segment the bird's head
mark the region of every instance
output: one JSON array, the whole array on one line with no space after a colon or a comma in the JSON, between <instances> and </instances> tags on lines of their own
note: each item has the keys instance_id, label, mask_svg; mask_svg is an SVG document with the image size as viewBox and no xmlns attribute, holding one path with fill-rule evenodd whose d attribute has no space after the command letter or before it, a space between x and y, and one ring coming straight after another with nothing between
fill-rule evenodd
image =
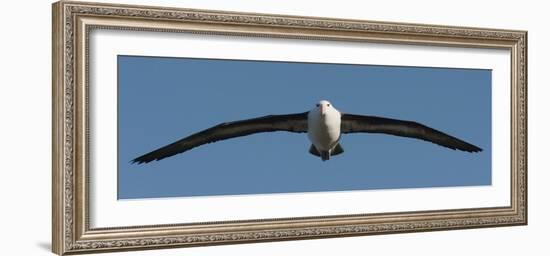
<instances>
[{"instance_id":1,"label":"bird's head","mask_svg":"<svg viewBox=\"0 0 550 256\"><path fill-rule=\"evenodd\" d=\"M328 112L335 111L335 109L329 101L325 100L320 100L316 105L316 110L322 115L320 116L325 116Z\"/></svg>"}]
</instances>

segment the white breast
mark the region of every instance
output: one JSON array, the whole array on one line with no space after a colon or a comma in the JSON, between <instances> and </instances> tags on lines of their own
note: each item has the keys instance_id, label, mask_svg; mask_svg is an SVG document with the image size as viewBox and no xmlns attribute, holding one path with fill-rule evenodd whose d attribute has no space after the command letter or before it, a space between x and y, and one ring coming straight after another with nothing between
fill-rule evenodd
<instances>
[{"instance_id":1,"label":"white breast","mask_svg":"<svg viewBox=\"0 0 550 256\"><path fill-rule=\"evenodd\" d=\"M319 112L315 110L310 111L308 114L308 137L314 146L320 151L328 151L337 145L340 135L341 114L336 110L332 108L329 112L328 110L325 116L321 116Z\"/></svg>"}]
</instances>

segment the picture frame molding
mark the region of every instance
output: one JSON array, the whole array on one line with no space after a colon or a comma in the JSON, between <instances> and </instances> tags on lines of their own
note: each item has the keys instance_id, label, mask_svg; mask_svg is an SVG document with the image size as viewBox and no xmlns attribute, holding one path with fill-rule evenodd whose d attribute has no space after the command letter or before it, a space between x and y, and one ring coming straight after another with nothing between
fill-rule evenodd
<instances>
[{"instance_id":1,"label":"picture frame molding","mask_svg":"<svg viewBox=\"0 0 550 256\"><path fill-rule=\"evenodd\" d=\"M307 17L141 6L61 1L53 4L52 37L52 113L52 250L59 254L192 246L366 235L519 225L527 225L527 31L477 28ZM89 228L89 158L88 57L89 33L94 29L109 29L188 33L317 40L331 40L422 45L509 49L511 53L511 206L487 208L328 216L308 216L297 218L271 219L202 223L103 228Z\"/></svg>"}]
</instances>

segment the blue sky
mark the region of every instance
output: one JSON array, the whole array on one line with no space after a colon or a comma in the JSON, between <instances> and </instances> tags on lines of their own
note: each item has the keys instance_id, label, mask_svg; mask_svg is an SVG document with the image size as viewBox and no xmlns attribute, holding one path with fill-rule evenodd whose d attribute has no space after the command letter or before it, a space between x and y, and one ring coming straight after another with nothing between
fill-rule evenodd
<instances>
[{"instance_id":1,"label":"blue sky","mask_svg":"<svg viewBox=\"0 0 550 256\"><path fill-rule=\"evenodd\" d=\"M487 185L491 184L491 70L304 63L127 56L118 56L118 199L301 192ZM346 152L325 162L307 152L310 144L306 134L278 132L257 134L205 145L172 157L142 165L130 164L131 160L143 154L222 122L246 119L271 114L284 114L308 111L321 99L325 99L342 112L367 115L373 115L416 121L462 139L483 148L483 152L475 154L452 150L419 140L378 134L343 134L341 143Z\"/></svg>"}]
</instances>

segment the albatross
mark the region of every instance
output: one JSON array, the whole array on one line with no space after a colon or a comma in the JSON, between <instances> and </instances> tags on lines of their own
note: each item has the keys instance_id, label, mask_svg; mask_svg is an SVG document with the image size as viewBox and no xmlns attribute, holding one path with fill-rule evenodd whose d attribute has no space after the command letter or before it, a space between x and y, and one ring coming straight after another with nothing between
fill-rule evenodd
<instances>
[{"instance_id":1,"label":"albatross","mask_svg":"<svg viewBox=\"0 0 550 256\"><path fill-rule=\"evenodd\" d=\"M309 111L295 114L271 115L244 120L222 123L184 138L136 158L130 162L140 164L156 161L182 153L202 145L219 141L258 133L282 131L297 133L307 133L308 137L311 142L308 152L324 161L329 160L331 156L342 154L344 150L339 142L342 134L357 133L380 133L423 140L451 149L469 152L479 152L483 149L469 143L419 123L412 121L400 120L381 117L341 113L329 101L321 100Z\"/></svg>"}]
</instances>

